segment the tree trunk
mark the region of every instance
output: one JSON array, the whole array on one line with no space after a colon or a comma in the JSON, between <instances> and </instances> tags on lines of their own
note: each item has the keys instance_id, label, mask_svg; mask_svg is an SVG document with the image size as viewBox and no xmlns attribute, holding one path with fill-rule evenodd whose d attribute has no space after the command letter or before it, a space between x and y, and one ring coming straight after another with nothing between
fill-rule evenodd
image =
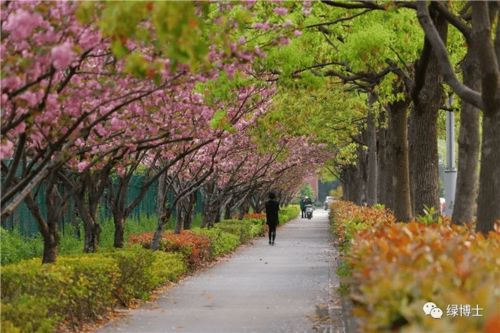
<instances>
[{"instance_id":1,"label":"tree trunk","mask_svg":"<svg viewBox=\"0 0 500 333\"><path fill-rule=\"evenodd\" d=\"M181 209L177 209L176 219L175 220L175 224L174 233L179 234L184 230L184 211Z\"/></svg>"},{"instance_id":2,"label":"tree trunk","mask_svg":"<svg viewBox=\"0 0 500 333\"><path fill-rule=\"evenodd\" d=\"M367 172L367 184L366 199L368 205L371 206L375 205L377 201L377 149L376 145L377 141L376 125L373 113L371 110L368 115L367 134L368 155Z\"/></svg>"},{"instance_id":3,"label":"tree trunk","mask_svg":"<svg viewBox=\"0 0 500 333\"><path fill-rule=\"evenodd\" d=\"M398 101L391 104L389 107L391 139L391 152L393 155L391 159L393 164L392 170L393 174L394 194L394 210L395 216L398 221L406 222L412 219L410 199L409 169L408 152L407 110L408 106L408 101Z\"/></svg>"},{"instance_id":4,"label":"tree trunk","mask_svg":"<svg viewBox=\"0 0 500 333\"><path fill-rule=\"evenodd\" d=\"M412 169L412 183L414 187L414 214L423 214L424 207L433 208L438 214L440 209L439 194L439 174L438 165L439 161L437 143L437 124L438 112L443 103L442 75L440 73L439 62L428 41L426 40L416 71L415 80L417 89L412 92L414 111L411 115L412 128L410 142L410 165ZM447 36L447 20L433 10L433 20L442 40L446 44ZM431 49L426 51L426 46Z\"/></svg>"},{"instance_id":5,"label":"tree trunk","mask_svg":"<svg viewBox=\"0 0 500 333\"><path fill-rule=\"evenodd\" d=\"M115 193L113 199L113 185L114 184L110 183L110 197L112 204L112 210L114 226L115 227L114 234L114 248L123 248L124 244L124 236L125 226L126 220L131 212L132 206L130 205L126 208L126 198L127 192L130 182L132 175L129 175L124 177L119 177L117 187L117 192Z\"/></svg>"},{"instance_id":6,"label":"tree trunk","mask_svg":"<svg viewBox=\"0 0 500 333\"><path fill-rule=\"evenodd\" d=\"M437 108L440 108L436 103L432 106L427 104L419 107L420 111L411 112L414 118L412 122L414 128L413 132L415 136L411 141L414 143L410 149L411 161L413 179L412 183L414 188L414 209L415 214L419 215L423 214L424 207L433 208L439 213L439 180L437 138Z\"/></svg>"},{"instance_id":7,"label":"tree trunk","mask_svg":"<svg viewBox=\"0 0 500 333\"><path fill-rule=\"evenodd\" d=\"M362 205L366 203L367 177L367 173L368 155L365 149L360 145L358 148L357 153L358 157L356 166L354 166L354 174L351 178L353 187L351 191L354 196L351 200L358 205Z\"/></svg>"},{"instance_id":8,"label":"tree trunk","mask_svg":"<svg viewBox=\"0 0 500 333\"><path fill-rule=\"evenodd\" d=\"M213 227L216 222L217 222L218 208L216 204L214 204L210 207L207 207L205 211L204 210L202 225L203 227L207 227L209 228Z\"/></svg>"},{"instance_id":9,"label":"tree trunk","mask_svg":"<svg viewBox=\"0 0 500 333\"><path fill-rule=\"evenodd\" d=\"M124 246L124 224L125 224L123 215L114 215L114 225L115 229L114 234L114 247L117 248L123 248Z\"/></svg>"},{"instance_id":10,"label":"tree trunk","mask_svg":"<svg viewBox=\"0 0 500 333\"><path fill-rule=\"evenodd\" d=\"M244 215L249 213L249 210L250 206L248 202L248 199L244 200L240 207L239 212L239 214L238 219L241 220L243 219Z\"/></svg>"},{"instance_id":11,"label":"tree trunk","mask_svg":"<svg viewBox=\"0 0 500 333\"><path fill-rule=\"evenodd\" d=\"M342 195L342 200L347 201L351 200L350 199L349 186L349 175L348 168L344 168L341 173L341 177Z\"/></svg>"},{"instance_id":12,"label":"tree trunk","mask_svg":"<svg viewBox=\"0 0 500 333\"><path fill-rule=\"evenodd\" d=\"M347 172L346 172L348 176L347 179L347 187L348 191L347 200L357 204L359 204L361 195L360 192L360 184L358 176L359 172L357 170L357 166L352 165L348 167Z\"/></svg>"},{"instance_id":13,"label":"tree trunk","mask_svg":"<svg viewBox=\"0 0 500 333\"><path fill-rule=\"evenodd\" d=\"M387 133L386 129L380 125L377 135L377 174L377 201L382 204L388 207L388 202L387 197L388 197L387 193L393 189L387 187L387 178L389 169L387 163L386 159Z\"/></svg>"},{"instance_id":14,"label":"tree trunk","mask_svg":"<svg viewBox=\"0 0 500 333\"><path fill-rule=\"evenodd\" d=\"M483 134L481 157L480 183L478 199L477 220L477 225L476 230L485 234L494 230L495 222L500 223L500 105L496 105L496 111L493 105L491 110L485 109L482 128Z\"/></svg>"},{"instance_id":15,"label":"tree trunk","mask_svg":"<svg viewBox=\"0 0 500 333\"><path fill-rule=\"evenodd\" d=\"M415 124L417 120L414 116L410 115L408 122L408 135L409 141L408 139L409 157L409 169L410 191L410 200L411 210L412 216L415 216L415 190L416 174L417 170L416 166L414 162L417 157L414 151L415 146L419 144L419 140L416 131ZM415 113L415 111L412 112Z\"/></svg>"},{"instance_id":16,"label":"tree trunk","mask_svg":"<svg viewBox=\"0 0 500 333\"><path fill-rule=\"evenodd\" d=\"M188 196L188 202L186 207L186 211L184 215L184 221L183 226L184 224L184 229L188 230L191 229L194 216L196 201L196 192L194 192Z\"/></svg>"},{"instance_id":17,"label":"tree trunk","mask_svg":"<svg viewBox=\"0 0 500 333\"><path fill-rule=\"evenodd\" d=\"M84 232L84 247L83 251L86 253L92 253L97 251L99 241L99 237L101 230L100 226L97 222L96 218L97 212L97 207L87 207L84 201L85 197L84 191L79 192L77 196L74 196L74 201L80 217L83 222Z\"/></svg>"},{"instance_id":18,"label":"tree trunk","mask_svg":"<svg viewBox=\"0 0 500 333\"><path fill-rule=\"evenodd\" d=\"M42 264L52 263L56 263L57 253L58 238L59 237L55 236L54 232L52 232L46 236L43 237L44 247L43 249L43 253Z\"/></svg>"},{"instance_id":19,"label":"tree trunk","mask_svg":"<svg viewBox=\"0 0 500 333\"><path fill-rule=\"evenodd\" d=\"M164 229L170 218L171 214L171 210L167 208L165 208L159 217L157 227L153 236L153 239L151 245L151 249L154 250L158 250L160 247L160 241L161 241L164 230Z\"/></svg>"},{"instance_id":20,"label":"tree trunk","mask_svg":"<svg viewBox=\"0 0 500 333\"><path fill-rule=\"evenodd\" d=\"M231 207L228 203L228 206L227 204L224 210L224 219L231 219L232 215L231 214Z\"/></svg>"},{"instance_id":21,"label":"tree trunk","mask_svg":"<svg viewBox=\"0 0 500 333\"><path fill-rule=\"evenodd\" d=\"M190 229L193 217L194 206L196 201L196 194L194 191L193 193L179 200L177 204L177 216L176 220L175 233L179 233L186 229Z\"/></svg>"},{"instance_id":22,"label":"tree trunk","mask_svg":"<svg viewBox=\"0 0 500 333\"><path fill-rule=\"evenodd\" d=\"M455 200L452 218L453 224L464 224L473 222L476 210L476 201L478 190L478 173L480 141L480 111L471 104L462 101L462 106L460 116L460 129L458 141L459 146L458 155L458 165ZM464 81L464 84L477 91L481 90L481 84L479 72L479 66L474 48L470 47L462 65Z\"/></svg>"},{"instance_id":23,"label":"tree trunk","mask_svg":"<svg viewBox=\"0 0 500 333\"><path fill-rule=\"evenodd\" d=\"M84 228L84 247L83 251L86 253L92 253L96 252L98 247L101 230L101 228L99 224L94 222L95 223L89 223L87 222L83 224Z\"/></svg>"},{"instance_id":24,"label":"tree trunk","mask_svg":"<svg viewBox=\"0 0 500 333\"><path fill-rule=\"evenodd\" d=\"M481 71L482 98L484 105L482 133L482 141L480 175L480 184L478 197L477 220L476 230L484 234L494 230L494 224L500 220L500 26L497 19L495 42L491 41L492 15L490 11L493 7L487 2L472 2L473 42L472 47L476 48ZM498 10L496 16L500 16Z\"/></svg>"},{"instance_id":25,"label":"tree trunk","mask_svg":"<svg viewBox=\"0 0 500 333\"><path fill-rule=\"evenodd\" d=\"M215 213L215 218L214 223L219 223L221 220L222 211L222 207L219 205L217 208L217 209Z\"/></svg>"},{"instance_id":26,"label":"tree trunk","mask_svg":"<svg viewBox=\"0 0 500 333\"><path fill-rule=\"evenodd\" d=\"M58 229L58 223L64 212L66 200L62 198L61 194L58 189L54 174L51 174L48 179L48 183L46 193L47 221L47 228L48 232L42 233L44 240L44 250L42 263L53 263L56 261L57 253L57 248L59 240Z\"/></svg>"}]
</instances>

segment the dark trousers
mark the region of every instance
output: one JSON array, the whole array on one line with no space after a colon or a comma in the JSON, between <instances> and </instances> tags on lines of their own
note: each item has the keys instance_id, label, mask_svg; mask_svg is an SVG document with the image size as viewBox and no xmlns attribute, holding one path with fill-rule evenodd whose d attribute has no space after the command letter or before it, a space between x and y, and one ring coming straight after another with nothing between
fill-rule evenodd
<instances>
[{"instance_id":1,"label":"dark trousers","mask_svg":"<svg viewBox=\"0 0 500 333\"><path fill-rule=\"evenodd\" d=\"M269 229L269 234L268 232L269 237L269 241L275 242L274 241L276 237L276 230L277 226L275 225L268 224L270 225L268 225Z\"/></svg>"},{"instance_id":2,"label":"dark trousers","mask_svg":"<svg viewBox=\"0 0 500 333\"><path fill-rule=\"evenodd\" d=\"M306 212L305 208L303 209L301 209L301 217L304 218L306 214L305 212Z\"/></svg>"}]
</instances>

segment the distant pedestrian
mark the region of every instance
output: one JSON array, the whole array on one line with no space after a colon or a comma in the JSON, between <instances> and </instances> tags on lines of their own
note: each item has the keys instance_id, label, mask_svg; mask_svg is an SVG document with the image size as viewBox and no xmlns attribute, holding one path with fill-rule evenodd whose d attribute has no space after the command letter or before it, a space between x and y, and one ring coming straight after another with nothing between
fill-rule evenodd
<instances>
[{"instance_id":1,"label":"distant pedestrian","mask_svg":"<svg viewBox=\"0 0 500 333\"><path fill-rule=\"evenodd\" d=\"M306 205L305 202L305 197L302 197L300 201L301 218L304 218L305 216Z\"/></svg>"},{"instance_id":2,"label":"distant pedestrian","mask_svg":"<svg viewBox=\"0 0 500 333\"><path fill-rule=\"evenodd\" d=\"M269 200L265 203L266 215L266 222L269 228L269 244L273 246L275 241L276 235L276 229L279 223L279 219L278 215L279 209L279 204L274 193L270 192L269 195Z\"/></svg>"}]
</instances>

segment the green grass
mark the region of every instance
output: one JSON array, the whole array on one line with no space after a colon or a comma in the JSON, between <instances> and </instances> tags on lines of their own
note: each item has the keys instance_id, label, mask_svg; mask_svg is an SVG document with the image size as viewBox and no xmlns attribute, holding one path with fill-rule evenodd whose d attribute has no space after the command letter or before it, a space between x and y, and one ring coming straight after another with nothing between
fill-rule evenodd
<instances>
[{"instance_id":1,"label":"green grass","mask_svg":"<svg viewBox=\"0 0 500 333\"><path fill-rule=\"evenodd\" d=\"M18 230L9 231L0 227L1 245L1 265L19 262L19 261L42 256L43 250L43 240L40 234L34 237L26 237L21 235ZM80 233L81 237L79 240L74 230L60 235L58 251L59 255L71 255L83 253L83 227L81 227ZM125 239L127 242L131 235L154 231L156 227L157 220L155 216L149 216L144 215L138 219L129 219L125 225ZM114 226L112 220L111 219L104 221L101 225L101 230L99 248L101 250L108 250L113 248L114 236ZM175 221L170 221L166 228L172 229Z\"/></svg>"}]
</instances>

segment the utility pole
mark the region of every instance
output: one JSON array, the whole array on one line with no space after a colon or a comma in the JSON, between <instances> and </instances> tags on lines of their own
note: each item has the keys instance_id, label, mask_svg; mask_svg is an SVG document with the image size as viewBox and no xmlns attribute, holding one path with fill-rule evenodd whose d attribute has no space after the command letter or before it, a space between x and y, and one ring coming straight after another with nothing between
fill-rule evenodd
<instances>
[{"instance_id":1,"label":"utility pole","mask_svg":"<svg viewBox=\"0 0 500 333\"><path fill-rule=\"evenodd\" d=\"M444 176L444 187L446 207L445 206L444 215L447 216L452 216L455 198L456 184L457 172L455 164L455 143L454 112L452 108L452 104L453 98L451 94L450 94L448 99L449 109L446 113L446 166Z\"/></svg>"}]
</instances>

